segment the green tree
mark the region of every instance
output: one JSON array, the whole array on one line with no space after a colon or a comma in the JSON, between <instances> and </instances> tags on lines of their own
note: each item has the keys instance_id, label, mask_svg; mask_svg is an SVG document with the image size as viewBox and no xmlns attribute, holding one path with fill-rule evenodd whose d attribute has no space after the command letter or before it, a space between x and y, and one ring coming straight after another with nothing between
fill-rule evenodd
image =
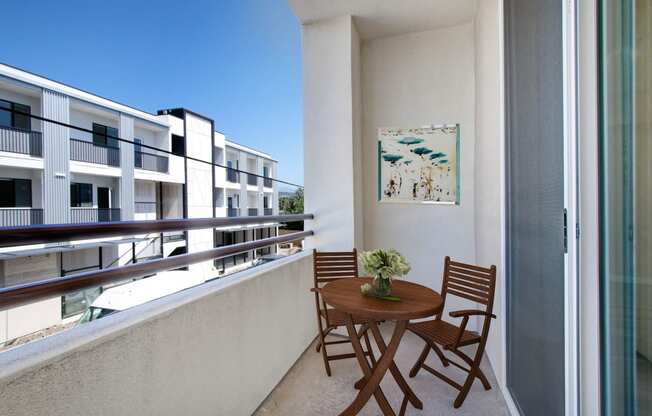
<instances>
[{"instance_id":1,"label":"green tree","mask_svg":"<svg viewBox=\"0 0 652 416\"><path fill-rule=\"evenodd\" d=\"M304 212L304 192L303 188L300 188L292 194L287 196L279 197L279 209L282 214L300 214Z\"/></svg>"}]
</instances>

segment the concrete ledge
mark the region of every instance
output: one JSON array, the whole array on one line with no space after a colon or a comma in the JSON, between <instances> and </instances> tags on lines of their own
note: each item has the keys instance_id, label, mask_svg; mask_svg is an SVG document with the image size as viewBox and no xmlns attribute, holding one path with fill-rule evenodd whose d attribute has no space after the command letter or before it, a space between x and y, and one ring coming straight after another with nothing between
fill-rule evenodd
<instances>
[{"instance_id":1,"label":"concrete ledge","mask_svg":"<svg viewBox=\"0 0 652 416\"><path fill-rule=\"evenodd\" d=\"M0 402L4 404L0 414L20 415L133 414L177 415L183 412L194 415L211 414L250 415L282 378L315 336L314 304L309 289L312 285L311 253L304 252L227 277L198 286L0 354Z\"/></svg>"}]
</instances>

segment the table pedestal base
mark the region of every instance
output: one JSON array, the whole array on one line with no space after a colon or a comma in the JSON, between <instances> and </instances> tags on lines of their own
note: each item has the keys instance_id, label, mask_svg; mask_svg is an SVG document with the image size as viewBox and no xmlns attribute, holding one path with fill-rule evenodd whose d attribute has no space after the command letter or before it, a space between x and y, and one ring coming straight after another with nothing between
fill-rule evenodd
<instances>
[{"instance_id":1,"label":"table pedestal base","mask_svg":"<svg viewBox=\"0 0 652 416\"><path fill-rule=\"evenodd\" d=\"M404 394L404 398L400 408L399 415L404 415L408 401L417 409L423 409L423 404L409 386L394 362L394 357L407 326L408 321L397 321L390 342L386 345L375 320L370 320L368 324L380 351L381 355L375 366L371 367L364 353L356 332L352 316L347 313L346 320L346 326L359 364L365 376L355 384L360 389L355 399L340 415L345 416L356 416L373 395L385 416L396 416L381 388L380 383L388 369Z\"/></svg>"}]
</instances>

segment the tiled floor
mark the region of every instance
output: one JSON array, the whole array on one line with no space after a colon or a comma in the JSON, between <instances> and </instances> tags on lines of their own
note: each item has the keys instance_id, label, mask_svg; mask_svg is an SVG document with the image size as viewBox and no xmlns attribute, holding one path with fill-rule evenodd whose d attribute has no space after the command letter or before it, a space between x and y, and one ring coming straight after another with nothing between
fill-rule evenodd
<instances>
[{"instance_id":1,"label":"tiled floor","mask_svg":"<svg viewBox=\"0 0 652 416\"><path fill-rule=\"evenodd\" d=\"M327 377L325 372L321 354L315 352L314 343L303 355L282 381L258 409L255 416L264 416L337 415L350 404L356 394L352 384L363 375L354 359L331 362L333 377ZM466 400L460 409L454 409L452 405L458 391L423 370L414 378L408 378L408 372L421 351L424 342L408 331L404 337L397 353L395 361L412 388L424 404L423 410L417 410L408 405L407 415L437 416L442 415L468 416L473 415L499 416L509 414L506 405L487 360L483 361L482 367L493 388L486 392L479 381L475 382ZM390 403L397 413L403 397L402 393L388 372L381 386ZM426 362L456 380L462 380L465 373L451 366L443 368L432 352ZM359 415L381 415L380 410L373 397ZM350 344L330 346L333 352L348 352L351 348ZM387 323L381 327L387 341L391 334L391 324Z\"/></svg>"}]
</instances>

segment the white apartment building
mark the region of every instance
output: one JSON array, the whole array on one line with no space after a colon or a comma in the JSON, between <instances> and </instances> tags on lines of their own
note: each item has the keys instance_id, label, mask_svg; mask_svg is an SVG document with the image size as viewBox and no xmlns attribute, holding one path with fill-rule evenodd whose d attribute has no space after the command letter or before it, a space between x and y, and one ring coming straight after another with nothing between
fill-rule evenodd
<instances>
[{"instance_id":1,"label":"white apartment building","mask_svg":"<svg viewBox=\"0 0 652 416\"><path fill-rule=\"evenodd\" d=\"M7 65L0 65L0 107L61 122L61 126L14 112L0 111L0 227L40 224L268 215L278 215L277 162L269 154L232 142L215 129L214 120L183 108L165 109L154 115ZM260 226L183 231L137 236L130 238L23 247L0 250L0 288L49 277L65 276L77 272L118 266L145 260L204 250L223 245L254 240L276 235L276 224L270 222ZM0 312L0 343L76 318L103 289L99 289L48 300L24 307ZM206 281L248 266L256 257L276 252L275 246L189 267L190 271L202 274Z\"/></svg>"}]
</instances>

